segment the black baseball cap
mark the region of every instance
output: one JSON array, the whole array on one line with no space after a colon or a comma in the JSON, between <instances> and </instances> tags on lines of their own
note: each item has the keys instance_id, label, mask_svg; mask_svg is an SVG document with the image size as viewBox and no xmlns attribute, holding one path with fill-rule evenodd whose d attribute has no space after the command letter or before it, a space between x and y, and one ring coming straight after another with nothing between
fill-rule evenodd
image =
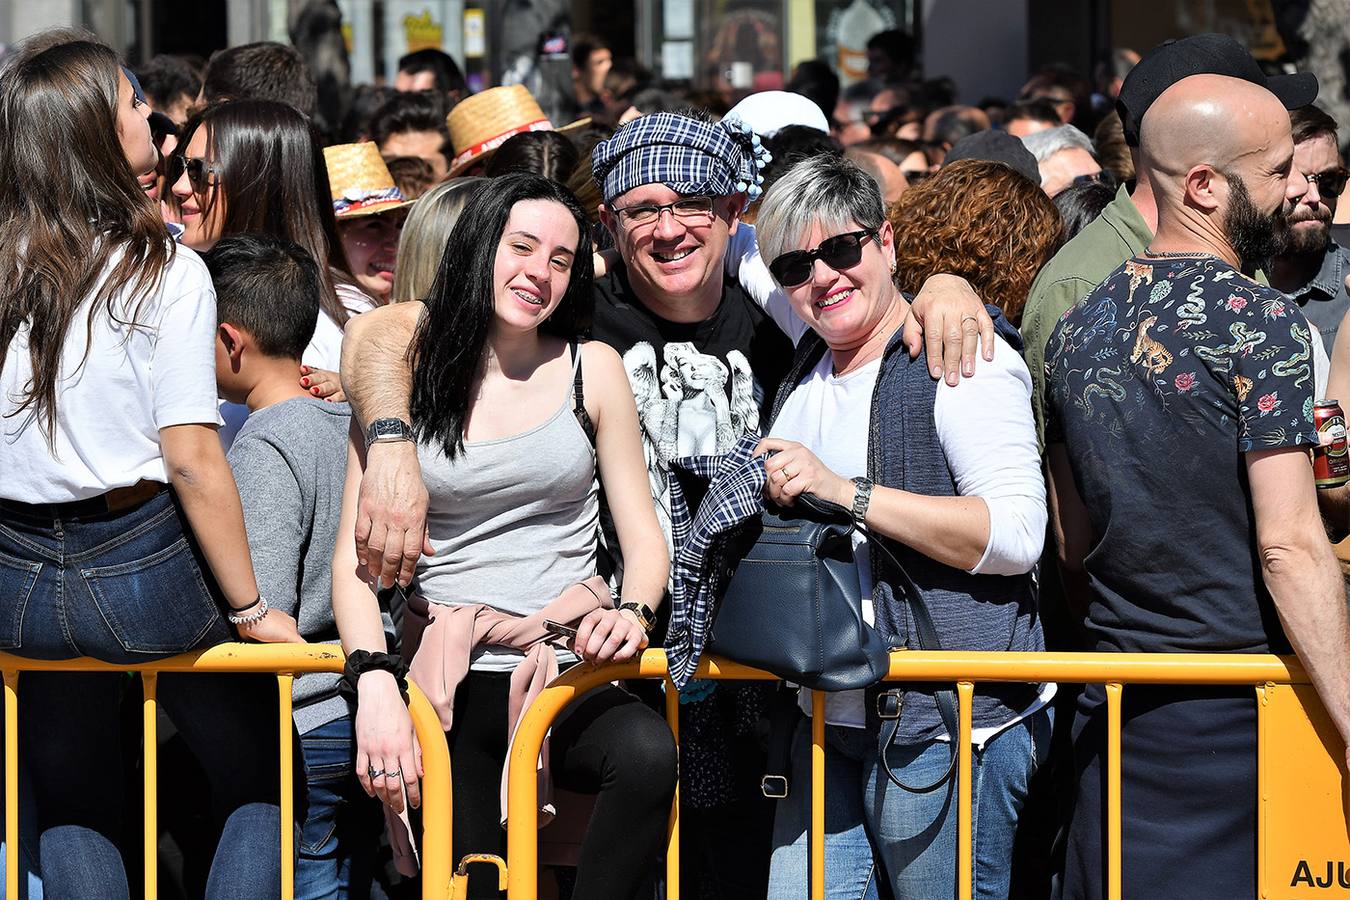
<instances>
[{"instance_id":1,"label":"black baseball cap","mask_svg":"<svg viewBox=\"0 0 1350 900\"><path fill-rule=\"evenodd\" d=\"M1245 47L1229 35L1207 33L1164 42L1150 51L1131 70L1124 80L1116 104L1127 144L1136 148L1139 144L1140 124L1146 111L1157 98L1172 85L1189 76L1210 74L1240 78L1265 88L1275 95L1288 110L1310 105L1317 97L1319 83L1313 73L1267 76Z\"/></svg>"},{"instance_id":2,"label":"black baseball cap","mask_svg":"<svg viewBox=\"0 0 1350 900\"><path fill-rule=\"evenodd\" d=\"M1039 187L1042 181L1036 157L1028 150L1020 139L1001 130L987 129L962 137L950 148L943 161L942 167L962 159L971 159L996 162L1006 165L1026 177Z\"/></svg>"}]
</instances>

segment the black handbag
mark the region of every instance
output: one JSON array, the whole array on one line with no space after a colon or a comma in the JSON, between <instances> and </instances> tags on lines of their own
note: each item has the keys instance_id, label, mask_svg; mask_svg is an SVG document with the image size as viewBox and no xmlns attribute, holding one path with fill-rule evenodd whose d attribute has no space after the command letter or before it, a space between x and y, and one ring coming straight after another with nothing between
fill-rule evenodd
<instances>
[{"instance_id":1,"label":"black handbag","mask_svg":"<svg viewBox=\"0 0 1350 900\"><path fill-rule=\"evenodd\" d=\"M837 691L862 688L880 681L888 671L891 642L864 620L852 539L855 527L848 509L806 494L792 510L768 504L759 521L748 524L728 548L729 575L712 628L708 651L746 665L763 669L793 683L816 690Z\"/></svg>"},{"instance_id":2,"label":"black handbag","mask_svg":"<svg viewBox=\"0 0 1350 900\"><path fill-rule=\"evenodd\" d=\"M887 688L879 684L889 671L889 654L902 645L865 622L851 535L857 530L892 566L912 618L918 649L943 649L921 591L884 543L855 526L849 509L805 493L792 510L768 504L759 521L750 523L729 546L724 587L707 649L734 661L765 670L803 687L830 692L867 688L868 724L883 733L889 720L891 732L880 739L879 756L888 779L905 790L922 793L934 790L950 779L956 764L957 710L954 690L934 690L936 705L952 742L951 761L942 776L929 785L909 786L893 772L885 753L898 732L903 686ZM772 774L782 779L782 793L765 796L786 796L786 775ZM785 766L771 766L770 773L785 772Z\"/></svg>"}]
</instances>

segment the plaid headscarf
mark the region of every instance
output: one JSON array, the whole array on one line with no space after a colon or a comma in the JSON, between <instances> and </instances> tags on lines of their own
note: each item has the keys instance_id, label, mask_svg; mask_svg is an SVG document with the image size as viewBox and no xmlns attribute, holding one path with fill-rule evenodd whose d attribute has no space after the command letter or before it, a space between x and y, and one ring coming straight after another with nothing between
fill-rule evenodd
<instances>
[{"instance_id":1,"label":"plaid headscarf","mask_svg":"<svg viewBox=\"0 0 1350 900\"><path fill-rule=\"evenodd\" d=\"M711 124L673 113L655 113L638 118L622 127L612 137L596 145L592 159L592 171L606 203L640 185L659 183L680 194L722 196L743 192L751 202L762 193L762 169L772 158L749 126L739 120Z\"/></svg>"}]
</instances>

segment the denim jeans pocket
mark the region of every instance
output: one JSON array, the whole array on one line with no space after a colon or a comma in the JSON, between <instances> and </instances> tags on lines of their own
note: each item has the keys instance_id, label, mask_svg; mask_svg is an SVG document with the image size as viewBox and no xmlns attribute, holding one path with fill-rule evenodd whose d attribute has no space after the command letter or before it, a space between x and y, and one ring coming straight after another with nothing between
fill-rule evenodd
<instances>
[{"instance_id":1,"label":"denim jeans pocket","mask_svg":"<svg viewBox=\"0 0 1350 900\"><path fill-rule=\"evenodd\" d=\"M108 628L126 652L155 654L184 652L198 647L220 618L219 608L209 593L188 541L182 536L168 546L145 558L113 565L80 568L80 574Z\"/></svg>"},{"instance_id":2,"label":"denim jeans pocket","mask_svg":"<svg viewBox=\"0 0 1350 900\"><path fill-rule=\"evenodd\" d=\"M21 644L24 613L42 567L41 563L23 560L0 553L0 651L18 648Z\"/></svg>"}]
</instances>

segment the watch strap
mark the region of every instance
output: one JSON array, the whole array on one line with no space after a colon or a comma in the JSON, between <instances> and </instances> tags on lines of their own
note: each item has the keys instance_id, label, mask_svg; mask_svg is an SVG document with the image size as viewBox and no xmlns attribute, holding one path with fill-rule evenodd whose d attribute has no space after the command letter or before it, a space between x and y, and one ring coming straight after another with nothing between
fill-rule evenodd
<instances>
[{"instance_id":1,"label":"watch strap","mask_svg":"<svg viewBox=\"0 0 1350 900\"><path fill-rule=\"evenodd\" d=\"M415 439L411 425L402 419L389 417L378 419L371 422L366 431L366 444L368 448L372 443L399 441L414 441Z\"/></svg>"},{"instance_id":2,"label":"watch strap","mask_svg":"<svg viewBox=\"0 0 1350 900\"><path fill-rule=\"evenodd\" d=\"M645 632L650 635L656 624L656 618L654 612L644 604L635 602L627 602L619 605L618 609L621 611L626 610L633 612L637 617Z\"/></svg>"},{"instance_id":3,"label":"watch strap","mask_svg":"<svg viewBox=\"0 0 1350 900\"><path fill-rule=\"evenodd\" d=\"M874 484L871 480L864 477L853 477L852 481L855 487L851 510L853 520L856 525L862 525L869 505Z\"/></svg>"}]
</instances>

